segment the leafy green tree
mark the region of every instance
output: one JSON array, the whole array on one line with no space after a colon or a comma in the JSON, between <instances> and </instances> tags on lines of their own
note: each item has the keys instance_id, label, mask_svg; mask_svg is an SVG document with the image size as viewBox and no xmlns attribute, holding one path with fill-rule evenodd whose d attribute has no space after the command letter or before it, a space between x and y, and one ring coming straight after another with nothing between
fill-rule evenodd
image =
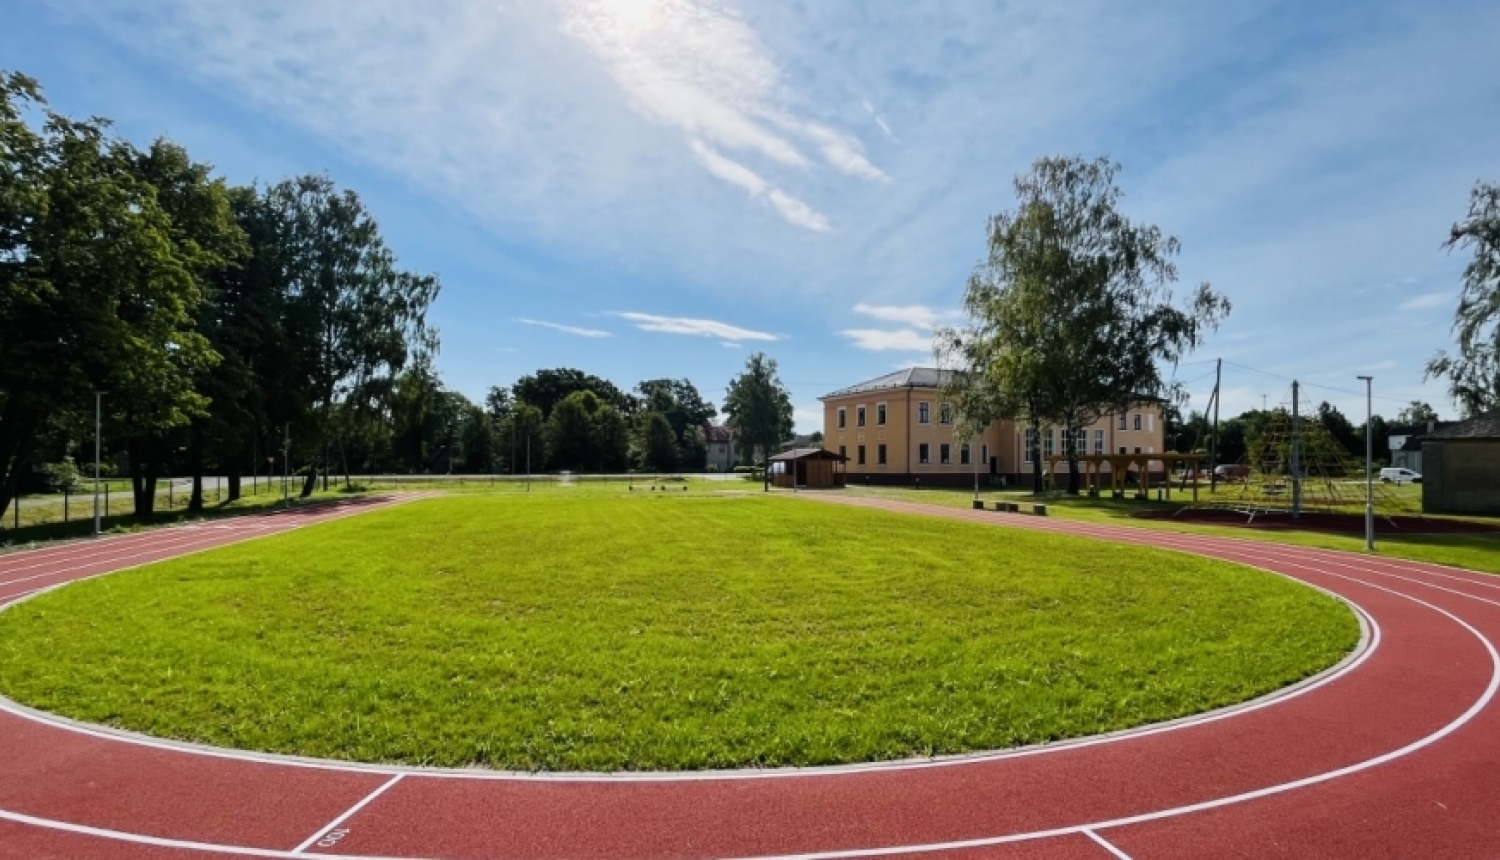
<instances>
[{"instance_id":1,"label":"leafy green tree","mask_svg":"<svg viewBox=\"0 0 1500 860\"><path fill-rule=\"evenodd\" d=\"M608 473L621 472L627 468L629 453L629 428L625 416L611 404L603 403L594 414L591 426L591 444L598 471Z\"/></svg>"},{"instance_id":2,"label":"leafy green tree","mask_svg":"<svg viewBox=\"0 0 1500 860\"><path fill-rule=\"evenodd\" d=\"M1363 436L1358 434L1350 421L1333 405L1325 401L1318 406L1317 417L1333 439L1350 456L1363 457L1365 446Z\"/></svg>"},{"instance_id":3,"label":"leafy green tree","mask_svg":"<svg viewBox=\"0 0 1500 860\"><path fill-rule=\"evenodd\" d=\"M510 474L522 474L528 472L528 462L534 471L545 468L544 447L544 437L545 423L540 410L528 403L518 402L511 408L500 425L497 437L497 453L499 461Z\"/></svg>"},{"instance_id":4,"label":"leafy green tree","mask_svg":"<svg viewBox=\"0 0 1500 860\"><path fill-rule=\"evenodd\" d=\"M758 454L763 461L775 453L781 440L786 439L793 429L793 410L789 393L779 380L776 361L757 351L747 359L744 371L731 381L726 392L723 410L741 445L742 463L753 464Z\"/></svg>"},{"instance_id":5,"label":"leafy green tree","mask_svg":"<svg viewBox=\"0 0 1500 860\"><path fill-rule=\"evenodd\" d=\"M637 416L642 469L651 471L671 473L677 471L677 443L669 420L661 412L647 411Z\"/></svg>"},{"instance_id":6,"label":"leafy green tree","mask_svg":"<svg viewBox=\"0 0 1500 860\"><path fill-rule=\"evenodd\" d=\"M330 458L328 449L340 429L337 417L365 410L405 364L413 345L436 343L425 323L426 313L439 291L438 279L401 270L380 235L377 225L353 190L339 191L326 176L306 176L274 185L267 195L280 219L287 264L288 304L287 328L305 378L308 414L297 434L326 477ZM318 469L309 469L302 492L304 496L314 491Z\"/></svg>"},{"instance_id":7,"label":"leafy green tree","mask_svg":"<svg viewBox=\"0 0 1500 860\"><path fill-rule=\"evenodd\" d=\"M572 393L556 404L545 423L544 433L546 456L549 469L579 471L590 470L596 462L593 449L593 427L595 413L603 406L600 400L592 391L580 390Z\"/></svg>"},{"instance_id":8,"label":"leafy green tree","mask_svg":"<svg viewBox=\"0 0 1500 860\"><path fill-rule=\"evenodd\" d=\"M1474 256L1464 271L1462 289L1453 328L1459 346L1456 356L1441 351L1426 365L1426 378L1448 378L1450 395L1468 418L1500 407L1500 184L1479 182L1471 192L1469 211L1465 219L1453 225L1446 245L1447 249L1472 248Z\"/></svg>"},{"instance_id":9,"label":"leafy green tree","mask_svg":"<svg viewBox=\"0 0 1500 860\"><path fill-rule=\"evenodd\" d=\"M591 391L598 400L611 405L628 416L633 414L637 405L635 399L607 380L570 368L560 368L547 370L538 370L535 374L524 376L511 387L514 400L528 403L540 409L545 419L549 418L556 405L571 394L581 391Z\"/></svg>"},{"instance_id":10,"label":"leafy green tree","mask_svg":"<svg viewBox=\"0 0 1500 860\"><path fill-rule=\"evenodd\" d=\"M1430 421L1440 420L1436 411L1429 403L1418 400L1414 400L1398 412L1394 419L1398 424L1419 425L1424 425Z\"/></svg>"},{"instance_id":11,"label":"leafy green tree","mask_svg":"<svg viewBox=\"0 0 1500 860\"><path fill-rule=\"evenodd\" d=\"M154 189L156 198L170 222L173 243L188 267L204 300L198 306L193 325L207 340L218 360L198 364L193 374L193 389L207 399L207 408L193 417L183 432L169 431L167 436L149 432L126 443L136 455L132 459L137 486L137 513L149 513L156 495L155 476L150 473L150 453L185 442L186 468L192 480L188 509L202 510L205 459L236 460L229 453L242 451L251 427L256 384L239 348L245 333L236 330L244 320L242 303L248 297L232 288L238 284L223 275L248 253L247 236L237 222L228 187L222 179L213 177L210 165L193 162L184 149L165 140L157 140L147 152L135 154L134 172Z\"/></svg>"},{"instance_id":12,"label":"leafy green tree","mask_svg":"<svg viewBox=\"0 0 1500 860\"><path fill-rule=\"evenodd\" d=\"M1004 414L1024 415L1033 428L1056 423L1068 429L1063 449L1071 465L1068 492L1078 493L1081 479L1074 435L1109 412L1125 410L1147 398L1162 398L1168 391L1160 369L1193 350L1229 310L1228 302L1204 283L1179 307L1172 293L1180 242L1155 226L1134 224L1117 210L1120 192L1114 181L1119 166L1107 159L1043 158L1015 181L1018 210L995 215L989 222L989 257L969 280L963 304L970 321L967 329L938 332L938 352L957 357L970 395ZM1040 470L1040 457L1033 454L1033 469Z\"/></svg>"},{"instance_id":13,"label":"leafy green tree","mask_svg":"<svg viewBox=\"0 0 1500 860\"><path fill-rule=\"evenodd\" d=\"M46 109L36 82L22 75L0 73L0 514L8 507L23 476L29 474L37 440L45 427L65 416L90 414L94 390L109 390L110 425L116 433L138 438L183 424L206 409L207 399L193 389L194 374L217 358L193 323L202 294L195 274L209 259L180 240L153 187L138 172L138 154L126 143L107 137L103 121L76 122ZM38 130L26 122L31 108L40 109L44 121ZM149 512L151 506L137 495L137 511Z\"/></svg>"}]
</instances>

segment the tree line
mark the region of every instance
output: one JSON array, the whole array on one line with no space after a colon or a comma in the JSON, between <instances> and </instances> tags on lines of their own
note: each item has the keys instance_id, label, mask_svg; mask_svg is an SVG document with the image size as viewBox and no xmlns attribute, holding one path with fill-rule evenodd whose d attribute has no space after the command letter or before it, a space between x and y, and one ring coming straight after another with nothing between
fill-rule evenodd
<instances>
[{"instance_id":1,"label":"tree line","mask_svg":"<svg viewBox=\"0 0 1500 860\"><path fill-rule=\"evenodd\" d=\"M267 185L232 186L179 146L162 138L143 149L111 134L106 119L74 120L49 109L34 79L7 72L0 77L0 415L0 513L34 477L38 465L76 453L93 437L96 404L102 404L103 433L126 464L138 516L153 512L158 480L168 468L195 478L189 507L202 508L202 474L210 468L228 476L228 497L239 496L239 478L286 458L287 427L295 427L290 455L307 464L302 492L311 494L318 476L349 467L349 444L389 408L396 381L409 364L428 362L439 344L425 317L440 288L436 277L402 270L357 194L315 174Z\"/></svg>"},{"instance_id":2,"label":"tree line","mask_svg":"<svg viewBox=\"0 0 1500 860\"><path fill-rule=\"evenodd\" d=\"M333 477L380 471L512 472L527 468L591 471L701 469L706 449L699 428L720 413L687 379L646 379L628 393L601 378L573 369L539 370L475 403L443 385L435 366L440 340L426 317L441 288L436 276L403 270L358 195L319 174L264 185L233 186L166 138L143 149L111 133L107 119L75 120L51 110L34 79L0 71L0 515L16 497L91 459L97 406L110 461L129 475L136 515L152 514L159 480L169 474L193 478L189 509L203 508L203 475L225 474L228 501L240 497L241 476L297 468L304 497ZM725 392L724 411L745 455L774 449L792 429L790 397L776 375L775 361L757 352Z\"/></svg>"},{"instance_id":3,"label":"tree line","mask_svg":"<svg viewBox=\"0 0 1500 860\"><path fill-rule=\"evenodd\" d=\"M1263 431L1277 415L1277 409L1253 409L1220 421L1218 429L1218 462L1223 463L1243 463L1258 446ZM1389 446L1389 437L1398 431L1409 431L1419 435L1425 432L1428 421L1438 421L1438 415L1431 405L1422 401L1413 401L1389 420L1376 413L1371 416L1368 428L1371 433L1372 457L1376 467L1389 465L1393 453ZM1336 406L1324 400L1303 417L1303 421L1319 423L1329 437L1352 462L1363 463L1366 450L1366 424L1353 424ZM1211 418L1199 412L1191 412L1185 420L1180 418L1168 409L1166 443L1169 451L1207 453L1213 430Z\"/></svg>"}]
</instances>

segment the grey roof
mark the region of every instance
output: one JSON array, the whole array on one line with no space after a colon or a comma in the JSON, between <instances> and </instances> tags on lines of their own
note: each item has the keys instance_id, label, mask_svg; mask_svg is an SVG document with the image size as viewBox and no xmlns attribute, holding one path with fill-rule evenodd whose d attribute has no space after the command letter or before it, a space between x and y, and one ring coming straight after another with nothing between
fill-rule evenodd
<instances>
[{"instance_id":1,"label":"grey roof","mask_svg":"<svg viewBox=\"0 0 1500 860\"><path fill-rule=\"evenodd\" d=\"M771 457L771 461L790 461L804 459L822 459L847 460L848 458L822 448L795 448Z\"/></svg>"},{"instance_id":2,"label":"grey roof","mask_svg":"<svg viewBox=\"0 0 1500 860\"><path fill-rule=\"evenodd\" d=\"M1500 439L1500 409L1495 409L1463 421L1448 423L1422 438L1434 441L1454 439Z\"/></svg>"},{"instance_id":3,"label":"grey roof","mask_svg":"<svg viewBox=\"0 0 1500 860\"><path fill-rule=\"evenodd\" d=\"M903 388L930 388L935 389L946 383L951 376L952 371L925 367L911 367L826 394L819 399L828 399L875 391Z\"/></svg>"}]
</instances>

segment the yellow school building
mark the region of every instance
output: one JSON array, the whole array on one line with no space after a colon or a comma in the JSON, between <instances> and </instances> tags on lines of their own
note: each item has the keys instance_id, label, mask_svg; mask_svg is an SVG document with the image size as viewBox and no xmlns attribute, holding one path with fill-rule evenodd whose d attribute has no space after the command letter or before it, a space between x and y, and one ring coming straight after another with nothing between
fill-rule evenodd
<instances>
[{"instance_id":1,"label":"yellow school building","mask_svg":"<svg viewBox=\"0 0 1500 860\"><path fill-rule=\"evenodd\" d=\"M938 396L948 371L914 366L824 395L824 447L848 458L845 469L847 484L894 484L955 485L973 483L976 471L985 484L1029 486L1032 479L1030 428L1023 422L1004 420L994 422L972 441L957 437L952 407ZM1079 453L1093 455L1147 455L1165 453L1165 433L1160 402L1146 400L1129 410L1108 414L1079 432ZM1050 456L1064 454L1064 427L1042 427L1040 441L1044 472ZM1152 473L1164 470L1165 464L1159 460L1151 464Z\"/></svg>"}]
</instances>

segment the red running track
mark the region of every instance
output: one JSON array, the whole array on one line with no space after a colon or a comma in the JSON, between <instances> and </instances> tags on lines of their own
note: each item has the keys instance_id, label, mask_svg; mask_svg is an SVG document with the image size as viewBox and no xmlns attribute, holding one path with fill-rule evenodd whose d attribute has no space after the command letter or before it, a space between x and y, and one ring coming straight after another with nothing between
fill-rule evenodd
<instances>
[{"instance_id":1,"label":"red running track","mask_svg":"<svg viewBox=\"0 0 1500 860\"><path fill-rule=\"evenodd\" d=\"M0 858L408 857L415 858L707 858L711 857L1194 858L1206 857L1439 858L1500 857L1500 709L1492 704L1500 681L1500 578L1445 567L1236 539L1187 535L822 495L820 500L1163 547L1263 567L1337 594L1356 607L1366 627L1365 642L1351 659L1313 681L1246 706L1117 735L998 754L828 769L641 775L544 775L365 767L193 747L77 725L0 701ZM265 517L0 556L0 604L28 590L351 512L348 507L309 515L297 523Z\"/></svg>"}]
</instances>

